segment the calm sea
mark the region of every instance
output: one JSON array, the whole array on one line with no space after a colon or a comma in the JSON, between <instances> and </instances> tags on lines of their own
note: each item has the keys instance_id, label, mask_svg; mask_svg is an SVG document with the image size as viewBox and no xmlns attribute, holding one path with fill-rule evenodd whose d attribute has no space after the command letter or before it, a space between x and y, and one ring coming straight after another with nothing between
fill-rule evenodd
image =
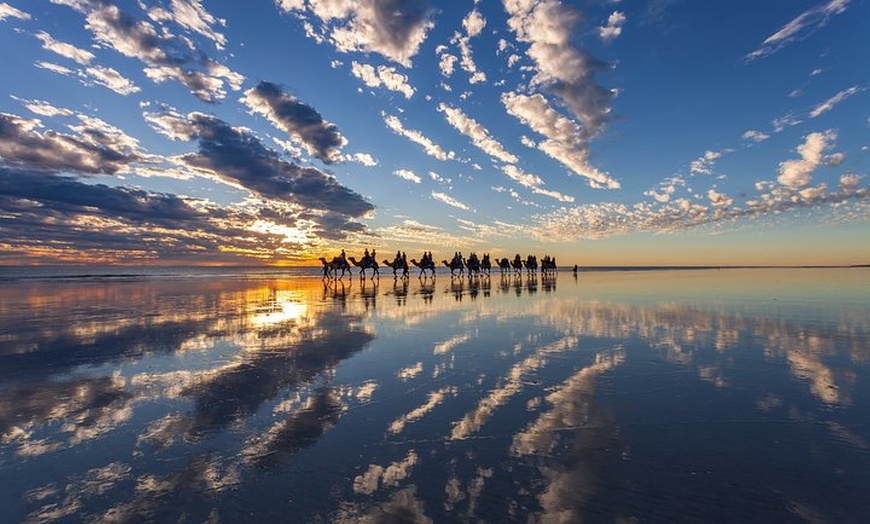
<instances>
[{"instance_id":1,"label":"calm sea","mask_svg":"<svg viewBox=\"0 0 870 524\"><path fill-rule=\"evenodd\" d=\"M321 280L318 268L242 269L208 268L0 268L0 522L606 522L610 523L751 522L866 523L870 515L870 269L756 269L560 272L554 276L452 277L394 279L386 268L379 279Z\"/></svg>"}]
</instances>

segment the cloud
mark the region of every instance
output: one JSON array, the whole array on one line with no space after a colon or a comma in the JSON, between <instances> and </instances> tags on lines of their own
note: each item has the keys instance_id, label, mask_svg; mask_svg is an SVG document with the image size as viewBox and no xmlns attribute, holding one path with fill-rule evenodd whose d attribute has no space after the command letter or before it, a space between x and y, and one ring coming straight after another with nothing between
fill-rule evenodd
<instances>
[{"instance_id":1,"label":"cloud","mask_svg":"<svg viewBox=\"0 0 870 524\"><path fill-rule=\"evenodd\" d=\"M244 77L207 57L191 40L175 36L167 27L156 27L146 20L135 18L115 5L99 0L52 0L53 3L66 5L85 15L86 19L85 27L91 31L99 46L115 50L125 56L138 59L146 65L144 73L155 82L173 80L182 83L197 97L206 102L214 102L226 96L225 85L234 90L240 89ZM188 8L195 10L199 7L197 2L173 0L173 8L183 11ZM156 16L158 22L173 21L180 23L192 23L187 17L166 15Z\"/></svg>"},{"instance_id":2,"label":"cloud","mask_svg":"<svg viewBox=\"0 0 870 524\"><path fill-rule=\"evenodd\" d=\"M780 163L780 172L777 180L781 184L789 188L795 189L806 186L810 183L813 172L820 166L827 163L838 163L839 156L824 156L823 152L831 147L833 142L838 137L834 131L829 130L823 133L817 132L812 133L807 136L805 142L798 147L798 152L802 157L798 159L788 160Z\"/></svg>"},{"instance_id":3,"label":"cloud","mask_svg":"<svg viewBox=\"0 0 870 524\"><path fill-rule=\"evenodd\" d=\"M119 130L97 119L84 119L82 125L72 128L79 132L74 135L61 133L49 130L41 133L42 124L39 120L23 118L15 115L0 113L0 159L8 165L30 170L45 171L70 171L89 175L104 174L114 174L127 168L130 164L143 158L137 147L136 141Z\"/></svg>"},{"instance_id":4,"label":"cloud","mask_svg":"<svg viewBox=\"0 0 870 524\"><path fill-rule=\"evenodd\" d=\"M112 68L100 66L86 68L83 72L79 71L79 76L83 78L83 84L89 81L107 88L121 95L127 95L139 92L140 88L131 81Z\"/></svg>"},{"instance_id":5,"label":"cloud","mask_svg":"<svg viewBox=\"0 0 870 524\"><path fill-rule=\"evenodd\" d=\"M296 97L284 91L278 85L268 82L262 81L257 86L246 91L241 100L253 111L264 116L278 128L286 132L292 140L303 145L310 154L329 164L341 159L341 149L347 144L347 140L342 136L337 126L324 120L320 114L312 107L299 101Z\"/></svg>"},{"instance_id":6,"label":"cloud","mask_svg":"<svg viewBox=\"0 0 870 524\"><path fill-rule=\"evenodd\" d=\"M431 194L432 198L453 207L468 211L469 207L465 204L450 196L445 193L433 191Z\"/></svg>"},{"instance_id":7,"label":"cloud","mask_svg":"<svg viewBox=\"0 0 870 524\"><path fill-rule=\"evenodd\" d=\"M367 215L374 207L359 194L343 186L333 177L313 168L300 166L282 159L276 152L263 146L260 140L244 129L236 128L219 119L202 113L194 112L184 116L168 110L157 113L146 113L145 117L156 129L172 139L199 141L199 152L181 155L180 160L186 165L234 185L238 185L265 197L297 205L305 209L320 210L355 217Z\"/></svg>"},{"instance_id":8,"label":"cloud","mask_svg":"<svg viewBox=\"0 0 870 524\"><path fill-rule=\"evenodd\" d=\"M420 184L422 181L421 177L420 177L411 171L406 169L399 169L395 171L394 170L394 174L399 177L417 184Z\"/></svg>"},{"instance_id":9,"label":"cloud","mask_svg":"<svg viewBox=\"0 0 870 524\"><path fill-rule=\"evenodd\" d=\"M829 99L815 107L809 114L810 118L815 118L831 110L834 106L848 98L862 91L862 89L857 86L853 86L838 93Z\"/></svg>"},{"instance_id":10,"label":"cloud","mask_svg":"<svg viewBox=\"0 0 870 524\"><path fill-rule=\"evenodd\" d=\"M588 179L593 187L604 187L615 189L620 187L619 183L606 174L599 171L590 164L588 146L579 127L573 122L560 114L550 106L542 95L526 95L514 93L504 93L501 100L509 113L519 119L533 130L547 138L538 144L538 148L570 169L575 173Z\"/></svg>"},{"instance_id":11,"label":"cloud","mask_svg":"<svg viewBox=\"0 0 870 524\"><path fill-rule=\"evenodd\" d=\"M448 122L461 133L469 137L474 145L489 155L505 163L514 163L518 160L516 156L508 152L504 148L498 141L491 137L487 129L466 114L460 109L441 103L438 107L439 111L445 114Z\"/></svg>"},{"instance_id":12,"label":"cloud","mask_svg":"<svg viewBox=\"0 0 870 524\"><path fill-rule=\"evenodd\" d=\"M24 20L31 20L31 15L27 13L15 8L4 2L0 2L0 21L2 21L9 17L17 18Z\"/></svg>"},{"instance_id":13,"label":"cloud","mask_svg":"<svg viewBox=\"0 0 870 524\"><path fill-rule=\"evenodd\" d=\"M755 142L762 142L770 138L767 134L760 131L754 130L749 130L744 132L741 139Z\"/></svg>"},{"instance_id":14,"label":"cloud","mask_svg":"<svg viewBox=\"0 0 870 524\"><path fill-rule=\"evenodd\" d=\"M378 165L378 161L371 154L367 153L356 153L351 155L346 155L343 159L344 161L357 162L367 167L373 167Z\"/></svg>"},{"instance_id":15,"label":"cloud","mask_svg":"<svg viewBox=\"0 0 870 524\"><path fill-rule=\"evenodd\" d=\"M42 42L44 49L51 51L59 55L72 60L81 65L88 65L94 60L95 55L89 51L81 49L65 42L60 42L56 40L43 30L36 33L37 38Z\"/></svg>"},{"instance_id":16,"label":"cloud","mask_svg":"<svg viewBox=\"0 0 870 524\"><path fill-rule=\"evenodd\" d=\"M317 37L330 41L341 52L361 51L378 53L388 59L407 67L411 67L411 60L427 37L427 33L434 25L430 18L432 13L428 0L309 0L306 10L322 21L322 32ZM304 11L305 7L302 2L290 0L280 0L277 6L285 12Z\"/></svg>"},{"instance_id":17,"label":"cloud","mask_svg":"<svg viewBox=\"0 0 870 524\"><path fill-rule=\"evenodd\" d=\"M686 184L678 178L662 192L663 198L656 198L656 202L642 202L631 205L619 203L601 203L564 208L552 213L531 217L538 226L532 234L541 239L563 241L587 238L601 238L638 233L675 233L694 228L733 221L777 216L792 211L826 206L844 208L848 219L848 204L855 204L854 209L865 210L870 197L870 187L860 187L861 176L854 173L842 173L837 189L829 189L825 183L810 187L811 174L821 165L837 165L842 162L841 154L823 155L837 136L831 131L810 134L798 148L801 158L782 162L777 182L760 182L756 184L756 195L739 204L731 197L715 189L707 190L705 204L697 196L673 198L674 186ZM851 214L858 220L866 219L866 211ZM651 196L659 192L646 192Z\"/></svg>"},{"instance_id":18,"label":"cloud","mask_svg":"<svg viewBox=\"0 0 870 524\"><path fill-rule=\"evenodd\" d=\"M253 257L271 259L278 253L286 253L287 247L279 235L257 232L246 228L256 217L244 212L216 208L206 203L168 194L154 193L132 188L83 183L72 178L45 172L16 169L0 166L0 258L9 262L74 262L133 263L151 260L241 263Z\"/></svg>"},{"instance_id":19,"label":"cloud","mask_svg":"<svg viewBox=\"0 0 870 524\"><path fill-rule=\"evenodd\" d=\"M619 11L614 11L609 17L606 25L598 28L599 35L604 42L608 42L620 36L622 32L622 28L626 21L627 20L625 14Z\"/></svg>"},{"instance_id":20,"label":"cloud","mask_svg":"<svg viewBox=\"0 0 870 524\"><path fill-rule=\"evenodd\" d=\"M804 12L789 22L775 33L764 40L761 46L744 56L748 62L760 58L766 57L793 42L807 37L817 30L825 25L832 16L840 14L846 11L851 0L831 0L826 3Z\"/></svg>"},{"instance_id":21,"label":"cloud","mask_svg":"<svg viewBox=\"0 0 870 524\"><path fill-rule=\"evenodd\" d=\"M408 99L412 97L416 90L408 83L407 76L398 72L395 68L386 66L380 66L376 69L375 67L368 64L363 64L353 61L351 65L351 70L352 74L363 81L367 86L375 88L382 87L401 93Z\"/></svg>"},{"instance_id":22,"label":"cloud","mask_svg":"<svg viewBox=\"0 0 870 524\"><path fill-rule=\"evenodd\" d=\"M393 115L384 115L384 120L388 127L397 134L403 136L420 145L424 148L427 154L443 161L455 158L455 153L452 151L445 151L442 147L438 145L418 131L414 130L406 129L398 118Z\"/></svg>"},{"instance_id":23,"label":"cloud","mask_svg":"<svg viewBox=\"0 0 870 524\"><path fill-rule=\"evenodd\" d=\"M533 85L543 85L552 90L581 123L579 130L585 139L599 134L607 122L611 102L616 92L604 88L595 81L595 75L599 72L609 70L609 66L583 51L572 47L573 31L580 19L580 14L570 6L564 5L557 0L509 0L504 3L509 15L508 25L515 33L518 40L529 44L526 54L535 62L536 73L532 81Z\"/></svg>"},{"instance_id":24,"label":"cloud","mask_svg":"<svg viewBox=\"0 0 870 524\"><path fill-rule=\"evenodd\" d=\"M712 168L715 161L722 156L722 152L717 151L707 150L702 157L700 157L692 162L690 166L690 171L694 174L710 175L713 173Z\"/></svg>"},{"instance_id":25,"label":"cloud","mask_svg":"<svg viewBox=\"0 0 870 524\"><path fill-rule=\"evenodd\" d=\"M201 0L171 0L171 10L168 11L162 7L156 7L149 10L148 15L152 20L159 22L172 21L188 30L195 32L215 42L218 49L223 49L226 44L226 37L214 29L215 25L226 26L225 21L216 18L205 10L201 4Z\"/></svg>"},{"instance_id":26,"label":"cloud","mask_svg":"<svg viewBox=\"0 0 870 524\"><path fill-rule=\"evenodd\" d=\"M541 187L544 183L540 177L525 172L513 165L505 165L502 169L507 176L521 185L529 189L534 193L539 194L553 198L563 202L574 202L574 197L560 193L556 191L546 190Z\"/></svg>"}]
</instances>

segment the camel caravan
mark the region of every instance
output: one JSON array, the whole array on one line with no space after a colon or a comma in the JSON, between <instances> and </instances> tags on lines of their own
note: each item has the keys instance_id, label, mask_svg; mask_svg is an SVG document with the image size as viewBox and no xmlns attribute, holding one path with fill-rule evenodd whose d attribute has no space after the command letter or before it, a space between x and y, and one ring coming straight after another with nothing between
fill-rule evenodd
<instances>
[{"instance_id":1,"label":"camel caravan","mask_svg":"<svg viewBox=\"0 0 870 524\"><path fill-rule=\"evenodd\" d=\"M524 260L519 253L511 260L506 257L493 260L487 252L480 257L472 251L467 258L457 251L451 260L442 260L440 264L449 269L452 277L469 275L469 277L490 276L493 268L497 268L502 276L536 275L539 270L543 276L554 275L557 271L556 258L545 255L539 263L536 255L528 255ZM365 278L368 270L371 279L380 276L376 250L366 250L360 260L346 254L344 250L338 255L329 260L324 257L318 258L323 265L322 272L324 278L340 279L347 274L353 275L353 267L359 268L360 279ZM392 260L382 259L382 265L391 269L394 278L409 278L411 266L419 269L418 278L435 278L437 266L431 251L424 252L419 261L415 259L408 260L407 255L398 250Z\"/></svg>"}]
</instances>

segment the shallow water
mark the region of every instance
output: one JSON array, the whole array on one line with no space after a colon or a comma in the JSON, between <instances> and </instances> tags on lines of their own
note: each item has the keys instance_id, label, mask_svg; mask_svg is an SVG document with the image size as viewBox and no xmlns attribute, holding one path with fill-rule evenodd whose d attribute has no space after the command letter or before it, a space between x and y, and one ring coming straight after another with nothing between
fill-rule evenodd
<instances>
[{"instance_id":1,"label":"shallow water","mask_svg":"<svg viewBox=\"0 0 870 524\"><path fill-rule=\"evenodd\" d=\"M0 522L158 521L163 522L449 522L870 522L870 271L863 269L723 270L559 273L556 277L458 278L327 282L315 277L259 271L176 274L126 272L71 278L9 278L0 285Z\"/></svg>"}]
</instances>

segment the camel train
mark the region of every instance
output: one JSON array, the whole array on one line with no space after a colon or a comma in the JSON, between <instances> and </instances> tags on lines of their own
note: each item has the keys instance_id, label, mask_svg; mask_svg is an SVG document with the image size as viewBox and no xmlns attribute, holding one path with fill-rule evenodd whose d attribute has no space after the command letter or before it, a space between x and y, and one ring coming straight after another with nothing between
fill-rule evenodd
<instances>
[{"instance_id":1,"label":"camel train","mask_svg":"<svg viewBox=\"0 0 870 524\"><path fill-rule=\"evenodd\" d=\"M504 258L492 260L489 253L485 253L480 257L472 251L467 258L457 251L449 261L445 259L440 264L449 269L452 277L469 275L469 277L490 276L493 268L497 267L502 276L536 275L539 270L542 276L553 276L557 271L556 258L545 255L539 263L537 255L528 255L524 260L519 253L512 259ZM370 271L370 278L380 277L379 266L376 257L376 251L366 249L361 260L346 255L344 250L338 255L329 260L324 257L318 258L322 264L322 274L324 278L341 279L347 274L353 275L353 267L359 268L360 279L366 278L366 272ZM392 270L394 279L409 278L411 265L419 270L418 278L435 278L437 266L431 251L424 252L419 261L415 259L408 260L404 252L398 251L392 260L382 259L382 265Z\"/></svg>"}]
</instances>

